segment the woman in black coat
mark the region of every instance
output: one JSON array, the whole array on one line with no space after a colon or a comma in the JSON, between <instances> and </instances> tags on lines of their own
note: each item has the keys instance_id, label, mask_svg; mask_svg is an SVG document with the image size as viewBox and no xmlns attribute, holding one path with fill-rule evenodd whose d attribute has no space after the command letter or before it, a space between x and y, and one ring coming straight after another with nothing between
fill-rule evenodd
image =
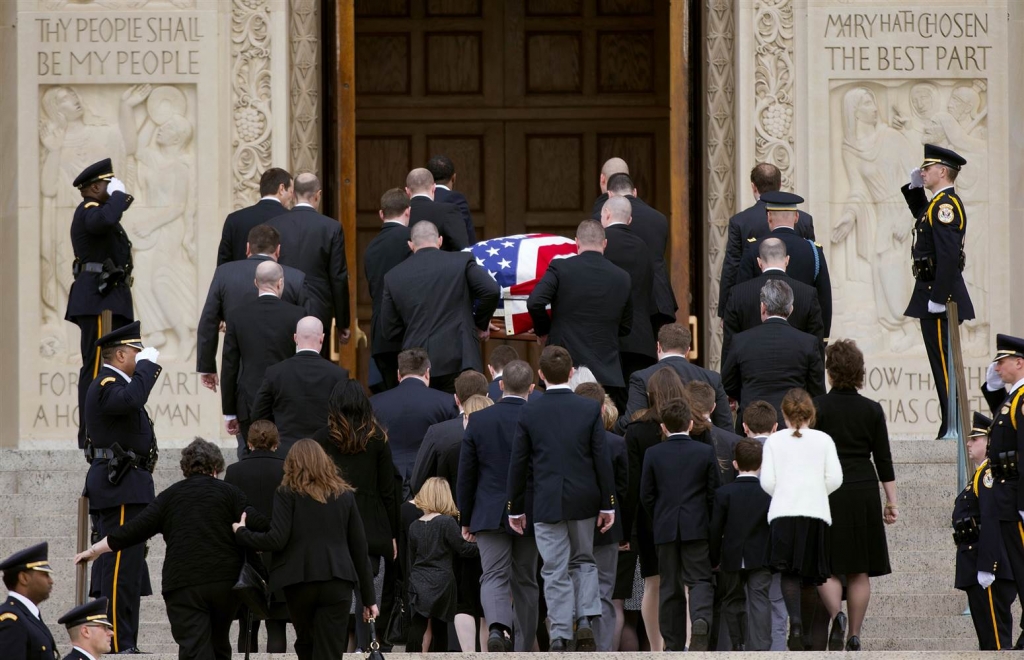
<instances>
[{"instance_id":1,"label":"woman in black coat","mask_svg":"<svg viewBox=\"0 0 1024 660\"><path fill-rule=\"evenodd\" d=\"M182 451L180 465L185 478L166 489L134 519L74 558L76 563L93 560L102 554L139 544L159 533L163 534L167 546L162 575L162 591L173 638L179 645L179 660L231 660L230 627L236 615L238 603L232 589L238 578L243 562L243 554L228 526L247 512L254 527L268 529L265 517L247 504L245 496L238 488L217 479L225 464L220 448L198 437Z\"/></svg>"},{"instance_id":2,"label":"woman in black coat","mask_svg":"<svg viewBox=\"0 0 1024 660\"><path fill-rule=\"evenodd\" d=\"M297 636L294 648L300 660L339 660L347 646L347 625L353 589L358 587L364 601L363 618L377 617L372 575L367 555L365 535L351 486L340 477L335 466L316 442L306 439L293 444L285 460L284 479L275 496L273 519L269 533L256 533L246 528L246 516L232 526L240 542L246 547L273 552L270 585L271 590L283 589Z\"/></svg>"},{"instance_id":3,"label":"woman in black coat","mask_svg":"<svg viewBox=\"0 0 1024 660\"><path fill-rule=\"evenodd\" d=\"M880 405L856 392L863 386L865 371L863 355L852 339L831 342L826 351L826 369L832 388L830 392L815 399L817 429L830 435L834 441L843 472L843 485L828 497L833 522L830 528L830 564L833 575L819 592L838 608L842 598L842 585L837 576L846 576L849 619L847 650L860 650L859 636L870 598L870 577L886 575L891 572L884 524L892 524L898 517L896 486L885 415ZM879 498L878 482L881 481L887 501L883 508Z\"/></svg>"}]
</instances>

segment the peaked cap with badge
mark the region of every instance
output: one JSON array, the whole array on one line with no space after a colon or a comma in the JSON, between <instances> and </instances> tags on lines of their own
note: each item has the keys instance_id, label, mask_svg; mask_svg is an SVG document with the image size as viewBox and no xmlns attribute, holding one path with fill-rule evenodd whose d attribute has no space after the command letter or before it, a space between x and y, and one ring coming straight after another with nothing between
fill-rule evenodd
<instances>
[{"instance_id":1,"label":"peaked cap with badge","mask_svg":"<svg viewBox=\"0 0 1024 660\"><path fill-rule=\"evenodd\" d=\"M0 602L0 656L5 660L9 658L20 660L56 660L59 656L55 647L55 640L40 615L36 615L20 600L9 594L6 598ZM49 574L53 572L48 561L48 543L44 542L16 552L0 562L0 570L5 574L36 571Z\"/></svg>"},{"instance_id":2,"label":"peaked cap with badge","mask_svg":"<svg viewBox=\"0 0 1024 660\"><path fill-rule=\"evenodd\" d=\"M97 624L112 628L112 624L108 617L108 598L101 597L76 607L68 611L58 620L58 624L65 626L68 629L81 625L90 624Z\"/></svg>"}]
</instances>

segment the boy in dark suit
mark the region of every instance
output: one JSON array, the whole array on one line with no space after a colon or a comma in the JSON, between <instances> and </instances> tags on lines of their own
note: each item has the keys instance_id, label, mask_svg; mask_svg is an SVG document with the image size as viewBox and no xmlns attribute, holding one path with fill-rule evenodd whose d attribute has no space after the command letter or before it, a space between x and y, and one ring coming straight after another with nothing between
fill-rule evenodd
<instances>
[{"instance_id":1,"label":"boy in dark suit","mask_svg":"<svg viewBox=\"0 0 1024 660\"><path fill-rule=\"evenodd\" d=\"M773 576L763 561L768 542L768 528L767 515L771 497L760 487L759 476L763 447L761 442L748 438L737 442L733 464L739 474L734 481L716 491L714 512L711 523L710 553L711 563L724 573L731 573L743 585L743 589L735 590L735 599L723 603L723 615L735 650L766 651L771 647L771 626L772 616L769 592Z\"/></svg>"},{"instance_id":2,"label":"boy in dark suit","mask_svg":"<svg viewBox=\"0 0 1024 660\"><path fill-rule=\"evenodd\" d=\"M647 450L643 462L640 492L641 501L652 517L660 572L659 622L666 650L683 651L686 640L686 588L689 588L689 610L692 627L689 651L707 651L713 604L712 574L708 543L710 519L716 490L719 484L719 471L714 450L711 446L694 440L689 435L692 424L690 404L681 398L668 402L661 412L662 428L666 441Z\"/></svg>"}]
</instances>

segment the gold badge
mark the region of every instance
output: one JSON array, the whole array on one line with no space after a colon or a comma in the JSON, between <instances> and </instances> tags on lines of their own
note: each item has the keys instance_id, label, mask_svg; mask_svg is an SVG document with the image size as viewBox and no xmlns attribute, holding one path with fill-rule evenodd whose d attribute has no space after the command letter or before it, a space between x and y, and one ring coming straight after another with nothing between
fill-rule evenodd
<instances>
[{"instance_id":1,"label":"gold badge","mask_svg":"<svg viewBox=\"0 0 1024 660\"><path fill-rule=\"evenodd\" d=\"M987 469L984 474L983 483L985 487L991 489L994 483L994 479L990 469Z\"/></svg>"},{"instance_id":2,"label":"gold badge","mask_svg":"<svg viewBox=\"0 0 1024 660\"><path fill-rule=\"evenodd\" d=\"M939 206L938 215L939 221L945 224L948 224L952 222L954 218L953 206L950 204L943 204Z\"/></svg>"},{"instance_id":3,"label":"gold badge","mask_svg":"<svg viewBox=\"0 0 1024 660\"><path fill-rule=\"evenodd\" d=\"M1007 403L1007 405L1004 405L1001 411L1001 414L1006 415L1010 413L1010 407Z\"/></svg>"}]
</instances>

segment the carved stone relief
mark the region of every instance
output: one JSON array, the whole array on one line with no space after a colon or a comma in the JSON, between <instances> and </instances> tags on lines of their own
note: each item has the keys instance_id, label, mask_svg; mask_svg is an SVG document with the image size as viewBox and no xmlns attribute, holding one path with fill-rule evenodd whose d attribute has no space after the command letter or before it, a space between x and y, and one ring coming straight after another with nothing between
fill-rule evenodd
<instances>
[{"instance_id":1,"label":"carved stone relief","mask_svg":"<svg viewBox=\"0 0 1024 660\"><path fill-rule=\"evenodd\" d=\"M250 205L258 196L258 183L260 175L271 166L272 149L271 140L271 34L269 29L270 9L266 0L232 0L231 21L232 158L232 206L236 209Z\"/></svg>"},{"instance_id":2,"label":"carved stone relief","mask_svg":"<svg viewBox=\"0 0 1024 660\"><path fill-rule=\"evenodd\" d=\"M754 3L754 57L755 161L773 163L782 172L782 190L795 189L795 169L793 123L794 97L794 20L792 0L760 0Z\"/></svg>"},{"instance_id":3,"label":"carved stone relief","mask_svg":"<svg viewBox=\"0 0 1024 660\"><path fill-rule=\"evenodd\" d=\"M59 10L63 9L78 11L90 9L105 10L167 9L190 9L196 7L196 0L41 0L40 5L43 10Z\"/></svg>"},{"instance_id":4,"label":"carved stone relief","mask_svg":"<svg viewBox=\"0 0 1024 660\"><path fill-rule=\"evenodd\" d=\"M288 83L291 99L290 143L291 155L290 167L296 172L304 171L319 172L319 150L321 135L321 110L319 93L320 79L320 0L291 0L290 42L291 56L291 75Z\"/></svg>"}]
</instances>

